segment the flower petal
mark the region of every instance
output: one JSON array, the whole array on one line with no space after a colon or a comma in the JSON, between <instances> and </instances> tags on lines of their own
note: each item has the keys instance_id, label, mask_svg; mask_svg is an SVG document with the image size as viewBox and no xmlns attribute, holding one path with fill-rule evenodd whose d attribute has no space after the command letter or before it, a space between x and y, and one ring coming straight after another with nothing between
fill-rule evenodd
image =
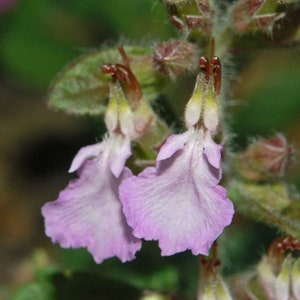
<instances>
[{"instance_id":1,"label":"flower petal","mask_svg":"<svg viewBox=\"0 0 300 300\"><path fill-rule=\"evenodd\" d=\"M62 191L56 201L45 204L42 209L42 213L45 219L46 233L53 241L59 243L63 248L73 247L71 248L86 247L93 256L98 264L107 258L117 256L122 262L132 260L135 256L135 252L139 250L141 246L141 241L133 236L131 228L126 223L118 196L118 188L121 181L132 174L127 168L122 172L119 178L116 178L109 169L108 162L103 159L105 155L92 159L85 161L78 172L80 178L71 181L65 190Z\"/></svg>"},{"instance_id":2,"label":"flower petal","mask_svg":"<svg viewBox=\"0 0 300 300\"><path fill-rule=\"evenodd\" d=\"M208 131L204 137L203 142L204 152L210 164L214 167L218 169L220 168L221 160L221 154L222 146L215 143L212 138Z\"/></svg>"},{"instance_id":3,"label":"flower petal","mask_svg":"<svg viewBox=\"0 0 300 300\"><path fill-rule=\"evenodd\" d=\"M84 162L89 159L92 159L98 156L103 147L103 143L97 143L92 145L86 146L81 148L76 155L73 160L70 168L69 171L71 173L79 169Z\"/></svg>"},{"instance_id":4,"label":"flower petal","mask_svg":"<svg viewBox=\"0 0 300 300\"><path fill-rule=\"evenodd\" d=\"M109 153L109 164L111 172L118 178L124 168L126 161L131 154L131 145L130 147L131 141L127 138L119 135L115 135L110 137L107 141L111 144L107 147L110 148Z\"/></svg>"},{"instance_id":5,"label":"flower petal","mask_svg":"<svg viewBox=\"0 0 300 300\"><path fill-rule=\"evenodd\" d=\"M201 254L207 255L212 244L226 226L230 224L234 212L232 203L226 196L226 190L216 184L220 181L219 170L212 167L203 152L203 147L201 140L191 139L181 151L176 153L168 159L161 161L157 168L147 168L137 177L131 177L125 180L120 186L120 197L123 205L123 209L128 223L133 229L133 233L136 237L148 240L158 240L163 255L169 255L190 249L194 255Z\"/></svg>"},{"instance_id":6,"label":"flower petal","mask_svg":"<svg viewBox=\"0 0 300 300\"><path fill-rule=\"evenodd\" d=\"M188 140L190 135L191 135L191 131L187 131L181 134L172 135L169 137L168 138L166 142L161 148L158 155L157 160L158 161L160 161L171 157L174 153L183 148L185 144Z\"/></svg>"}]
</instances>

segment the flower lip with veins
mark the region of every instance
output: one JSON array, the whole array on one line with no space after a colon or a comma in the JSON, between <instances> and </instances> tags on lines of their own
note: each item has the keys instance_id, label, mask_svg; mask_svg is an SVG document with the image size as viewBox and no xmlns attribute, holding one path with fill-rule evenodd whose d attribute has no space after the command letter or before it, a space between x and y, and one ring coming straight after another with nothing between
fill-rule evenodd
<instances>
[{"instance_id":1,"label":"flower lip with veins","mask_svg":"<svg viewBox=\"0 0 300 300\"><path fill-rule=\"evenodd\" d=\"M128 177L120 186L120 196L127 222L133 229L133 234L138 238L143 238L147 240L158 240L163 255L170 255L190 249L194 255L202 254L207 255L212 244L222 232L225 226L230 225L234 211L232 202L227 198L225 189L218 185L221 178L221 171L220 160L222 147L213 141L209 132L204 133L203 129L197 130L192 128L184 133L170 136L161 149L158 155L156 167L147 168L137 176Z\"/></svg>"},{"instance_id":2,"label":"flower lip with veins","mask_svg":"<svg viewBox=\"0 0 300 300\"><path fill-rule=\"evenodd\" d=\"M135 252L141 248L141 241L137 238L133 236L131 228L127 225L118 196L118 189L121 182L126 178L132 175L131 171L124 167L125 161L131 154L130 145L130 141L122 136L116 135L112 135L101 143L82 148L75 157L70 169L71 172L77 170L79 178L70 181L69 185L62 191L61 191L57 200L45 204L42 209L42 213L45 219L46 234L55 242L59 243L64 248L72 247L73 248L86 247L93 256L96 262L99 263L108 258L116 256L123 262L131 260L135 258Z\"/></svg>"}]
</instances>

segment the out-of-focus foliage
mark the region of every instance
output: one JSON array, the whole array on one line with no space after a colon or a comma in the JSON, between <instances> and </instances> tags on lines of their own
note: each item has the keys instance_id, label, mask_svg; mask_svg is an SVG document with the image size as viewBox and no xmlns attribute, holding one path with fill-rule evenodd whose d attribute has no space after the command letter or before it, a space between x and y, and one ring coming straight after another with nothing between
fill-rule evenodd
<instances>
[{"instance_id":1,"label":"out-of-focus foliage","mask_svg":"<svg viewBox=\"0 0 300 300\"><path fill-rule=\"evenodd\" d=\"M92 0L86 1L73 1L63 0L59 1L43 0L36 0L28 1L19 1L8 11L0 12L1 36L0 62L6 73L12 78L17 79L21 84L43 89L49 85L51 81L62 68L62 67L81 54L92 48L99 47L104 43L115 41L125 37L127 42L132 39L144 43L145 36L158 39L166 37L171 30L171 26L166 26L164 19L165 14L162 8L149 0L141 2L134 0L125 5L123 1L114 1L113 8L110 3ZM147 28L152 28L149 34ZM140 31L141 27L147 31Z\"/></svg>"}]
</instances>

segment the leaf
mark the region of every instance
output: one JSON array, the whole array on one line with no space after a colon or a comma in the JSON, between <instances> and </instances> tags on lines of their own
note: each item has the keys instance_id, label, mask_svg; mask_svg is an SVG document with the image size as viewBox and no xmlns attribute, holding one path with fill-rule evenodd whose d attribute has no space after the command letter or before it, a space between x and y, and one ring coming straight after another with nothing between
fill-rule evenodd
<instances>
[{"instance_id":1,"label":"leaf","mask_svg":"<svg viewBox=\"0 0 300 300\"><path fill-rule=\"evenodd\" d=\"M55 109L66 112L70 114L83 115L97 115L102 114L105 110L108 99L110 76L102 74L102 65L105 63L121 63L121 56L116 48L108 48L102 50L96 51L85 55L69 65L61 72L51 86L48 101L49 107ZM125 51L130 59L130 66L137 78L147 99L154 99L158 94L159 89L163 83L163 76L154 70L152 59L152 53L150 48L134 46L125 46Z\"/></svg>"},{"instance_id":2,"label":"leaf","mask_svg":"<svg viewBox=\"0 0 300 300\"><path fill-rule=\"evenodd\" d=\"M31 299L38 300L55 300L54 295L54 291L50 284L44 283L40 283L36 282L27 285L22 288L12 299L13 300L33 300Z\"/></svg>"},{"instance_id":3,"label":"leaf","mask_svg":"<svg viewBox=\"0 0 300 300\"><path fill-rule=\"evenodd\" d=\"M284 184L279 182L275 183L256 184L250 183L240 180L232 180L230 183L228 188L229 196L235 204L237 210L243 214L257 221L263 222L273 227L277 227L282 232L298 239L300 239L300 201L297 199L293 199L288 193L287 188Z\"/></svg>"}]
</instances>

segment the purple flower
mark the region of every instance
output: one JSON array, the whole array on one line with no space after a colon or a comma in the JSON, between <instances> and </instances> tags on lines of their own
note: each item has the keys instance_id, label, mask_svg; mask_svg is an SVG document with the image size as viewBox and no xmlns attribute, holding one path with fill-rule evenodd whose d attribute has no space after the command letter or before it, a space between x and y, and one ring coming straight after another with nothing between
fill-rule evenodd
<instances>
[{"instance_id":1,"label":"purple flower","mask_svg":"<svg viewBox=\"0 0 300 300\"><path fill-rule=\"evenodd\" d=\"M137 176L128 177L120 186L120 196L127 222L133 229L133 234L138 238L143 238L147 240L158 240L163 255L170 255L190 249L194 255L202 254L208 255L211 245L222 232L225 226L230 225L234 211L232 202L226 196L226 190L218 184L221 178L221 167L220 163L222 147L214 142L211 137L209 131L191 128L184 133L170 136L159 152L157 159L157 166L147 168Z\"/></svg>"},{"instance_id":2,"label":"purple flower","mask_svg":"<svg viewBox=\"0 0 300 300\"><path fill-rule=\"evenodd\" d=\"M86 247L93 256L96 262L99 263L108 258L116 256L123 262L134 259L136 253L141 247L141 241L132 235L132 230L127 224L124 216L118 194L119 185L126 178L132 175L131 171L124 167L127 158L131 155L130 140L122 135L112 134L101 143L96 144L82 148L75 157L70 168L70 172L77 171L79 178L70 181L69 185L60 193L56 201L45 204L42 209L42 213L45 219L46 233L53 241L58 243L65 248L71 247L73 248Z\"/></svg>"}]
</instances>

